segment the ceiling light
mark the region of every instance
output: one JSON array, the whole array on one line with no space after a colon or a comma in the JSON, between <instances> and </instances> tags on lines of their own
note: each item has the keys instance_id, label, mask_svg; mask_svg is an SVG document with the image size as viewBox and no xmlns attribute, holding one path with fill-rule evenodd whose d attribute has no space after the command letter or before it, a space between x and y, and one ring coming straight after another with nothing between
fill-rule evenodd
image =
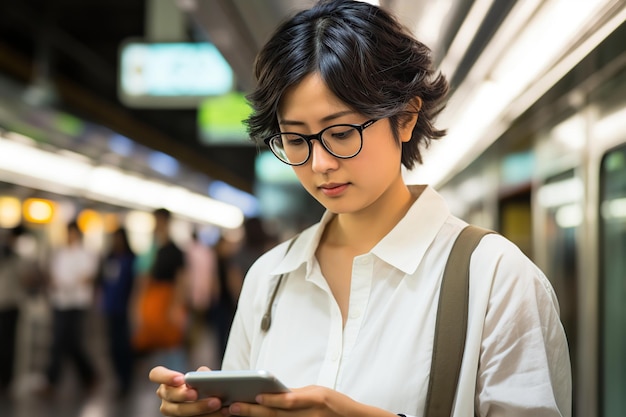
<instances>
[{"instance_id":1,"label":"ceiling light","mask_svg":"<svg viewBox=\"0 0 626 417\"><path fill-rule=\"evenodd\" d=\"M0 196L0 228L11 228L15 227L19 225L21 220L21 203L19 199L15 197L7 196Z\"/></svg>"},{"instance_id":2,"label":"ceiling light","mask_svg":"<svg viewBox=\"0 0 626 417\"><path fill-rule=\"evenodd\" d=\"M474 38L493 3L493 0L475 0L472 5L471 8L446 53L446 55L442 61L440 67L441 71L450 79L458 68L459 64Z\"/></svg>"},{"instance_id":3,"label":"ceiling light","mask_svg":"<svg viewBox=\"0 0 626 417\"><path fill-rule=\"evenodd\" d=\"M23 217L28 222L42 224L51 222L55 211L53 202L47 199L29 198L24 201L23 206Z\"/></svg>"},{"instance_id":4,"label":"ceiling light","mask_svg":"<svg viewBox=\"0 0 626 417\"><path fill-rule=\"evenodd\" d=\"M440 142L435 142L424 156L425 164L405 173L407 182L439 185L464 168L510 127L511 123L528 108L604 39L624 20L626 6L600 26L599 22L612 4L609 0L582 2L574 7L568 0L554 0L548 1L529 0L522 2L517 2L479 58L462 84L456 89L438 123L443 127L447 127L450 134ZM586 30L593 24L599 25L590 36Z\"/></svg>"},{"instance_id":5,"label":"ceiling light","mask_svg":"<svg viewBox=\"0 0 626 417\"><path fill-rule=\"evenodd\" d=\"M68 153L52 153L30 145L27 137L17 136L18 141L7 139L16 135L4 134L0 136L0 175L17 183L24 178L36 180L28 185L44 189L54 188L57 192L67 195L84 195L89 198L130 208L153 209L164 207L181 216L196 222L214 224L221 227L230 228L239 227L243 221L243 213L239 207L214 200L204 195L190 191L178 186L141 177L137 175L124 172L115 167L93 166L89 162Z\"/></svg>"}]
</instances>

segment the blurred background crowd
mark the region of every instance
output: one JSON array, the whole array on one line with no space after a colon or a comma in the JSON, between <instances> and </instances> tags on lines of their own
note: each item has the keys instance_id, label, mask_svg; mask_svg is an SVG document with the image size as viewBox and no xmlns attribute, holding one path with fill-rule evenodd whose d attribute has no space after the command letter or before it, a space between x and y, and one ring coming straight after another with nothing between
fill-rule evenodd
<instances>
[{"instance_id":1,"label":"blurred background crowd","mask_svg":"<svg viewBox=\"0 0 626 417\"><path fill-rule=\"evenodd\" d=\"M147 371L156 363L185 371L204 365L219 369L240 289L247 269L259 255L278 241L258 217L248 218L240 228L223 231L213 228L205 228L174 218L171 212L162 208L151 212L149 238L142 244L133 243L127 227L119 226L104 235L99 248L90 243L83 231L87 227L82 217L57 226L58 237L51 239L54 228L28 227L22 224L2 231L0 248L0 407L25 416L54 404L74 404L73 414L96 399L120 407L131 415L137 412L138 390L148 389L153 409L158 410L153 388L148 386ZM107 408L98 407L99 415Z\"/></svg>"}]
</instances>

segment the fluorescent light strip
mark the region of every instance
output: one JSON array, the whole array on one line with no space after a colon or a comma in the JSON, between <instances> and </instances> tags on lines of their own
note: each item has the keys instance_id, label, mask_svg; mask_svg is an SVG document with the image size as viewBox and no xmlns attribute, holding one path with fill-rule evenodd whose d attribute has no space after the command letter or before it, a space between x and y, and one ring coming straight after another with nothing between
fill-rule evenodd
<instances>
[{"instance_id":1,"label":"fluorescent light strip","mask_svg":"<svg viewBox=\"0 0 626 417\"><path fill-rule=\"evenodd\" d=\"M444 26L442 23L452 7L452 0L440 0L430 3L424 10L414 30L416 37L432 48L436 48L436 44L441 41L441 32Z\"/></svg>"},{"instance_id":2,"label":"fluorescent light strip","mask_svg":"<svg viewBox=\"0 0 626 417\"><path fill-rule=\"evenodd\" d=\"M460 62L479 29L493 3L493 0L476 0L472 5L470 10L458 31L445 56L440 65L441 70L447 77L451 78L458 68Z\"/></svg>"},{"instance_id":3,"label":"fluorescent light strip","mask_svg":"<svg viewBox=\"0 0 626 417\"><path fill-rule=\"evenodd\" d=\"M601 3L590 1L581 2L573 8L570 0L553 0L543 6L530 22L528 27L516 40L515 44L507 50L496 66L490 73L490 79L497 81L502 88L506 88L506 92L511 101L531 85L532 81L537 79L540 74L555 64L555 60L561 58L563 53L577 36L588 21L589 16L596 16ZM567 21L567 25L558 25L554 23L560 20Z\"/></svg>"},{"instance_id":4,"label":"fluorescent light strip","mask_svg":"<svg viewBox=\"0 0 626 417\"><path fill-rule=\"evenodd\" d=\"M497 68L499 56L508 56L509 61L522 67L527 59L531 59L517 41L531 36L524 33L516 33L517 29L524 27L528 30L538 30L531 22L544 20L553 23L542 27L553 32L556 24L575 24L575 28L567 27L559 29L570 34L569 38L557 39L561 47L572 45L578 33L574 29L589 26L611 2L595 2L586 9L585 21L571 21L565 17L550 18L543 14L551 11L561 13L572 5L566 0L555 0L545 3L538 11L539 2L529 0L518 2L462 84L451 98L448 107L440 119L440 125L448 127L449 136L434 144L425 156L425 164L405 174L406 182L438 185L457 172L474 159L506 130L512 121L528 108L614 30L624 19L624 9L587 39L573 52L557 63L551 62L557 59L558 48L552 48L553 54L545 57L542 67L537 68L524 79L504 78L504 84L500 84L498 78L491 78L492 68ZM546 43L551 40L547 35L535 33L534 38ZM548 70L549 65L554 65L552 69Z\"/></svg>"},{"instance_id":5,"label":"fluorescent light strip","mask_svg":"<svg viewBox=\"0 0 626 417\"><path fill-rule=\"evenodd\" d=\"M502 56L504 56L506 51L514 47L516 37L522 33L529 20L533 15L541 3L539 0L527 0L522 2L517 2L495 33L489 43L473 65L462 83L453 94L445 111L441 116L441 121L444 126L453 126L458 119L459 115L468 109L467 103L472 100L477 90L482 83L489 78L489 74Z\"/></svg>"},{"instance_id":6,"label":"fluorescent light strip","mask_svg":"<svg viewBox=\"0 0 626 417\"><path fill-rule=\"evenodd\" d=\"M16 173L20 173L29 177L73 188L83 188L84 181L92 167L84 162L51 153L40 149L16 142L4 139L0 139L0 170Z\"/></svg>"},{"instance_id":7,"label":"fluorescent light strip","mask_svg":"<svg viewBox=\"0 0 626 417\"><path fill-rule=\"evenodd\" d=\"M622 7L622 9L591 35L585 38L581 44L562 60L554 65L543 77L536 82L532 83L524 90L516 101L512 103L508 116L509 118L518 116L535 102L550 88L554 85L589 54L595 48L626 20L626 7Z\"/></svg>"},{"instance_id":8,"label":"fluorescent light strip","mask_svg":"<svg viewBox=\"0 0 626 417\"><path fill-rule=\"evenodd\" d=\"M239 208L190 191L177 186L145 179L135 175L125 173L114 167L93 166L89 163L27 145L28 141L21 137L20 142L8 139L15 134L0 134L0 177L11 176L25 177L35 181L40 188L47 189L48 185L61 186L66 195L84 195L95 200L123 205L130 208L153 209L164 207L177 214L197 222L208 223L227 228L237 228L243 223L243 213Z\"/></svg>"}]
</instances>

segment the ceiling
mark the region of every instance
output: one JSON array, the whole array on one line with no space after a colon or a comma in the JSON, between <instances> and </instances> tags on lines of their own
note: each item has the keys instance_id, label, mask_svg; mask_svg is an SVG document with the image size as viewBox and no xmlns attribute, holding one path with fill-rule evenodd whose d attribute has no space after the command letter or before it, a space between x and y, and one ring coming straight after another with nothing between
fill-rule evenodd
<instances>
[{"instance_id":1,"label":"ceiling","mask_svg":"<svg viewBox=\"0 0 626 417\"><path fill-rule=\"evenodd\" d=\"M151 41L208 39L215 44L234 70L239 91L247 92L253 87L252 66L255 55L277 23L294 11L312 4L313 0L22 0L20 2L0 2L0 73L27 86L40 86L44 90L42 104L66 111L87 121L107 127L145 146L173 156L192 171L204 174L210 179L218 179L245 191L252 191L254 182L254 158L258 151L253 145L205 145L198 140L195 109L131 108L121 103L117 94L119 48L122 42L131 38ZM417 37L431 36L430 44L436 62L441 60L474 1L468 0L425 1L407 0L381 0L382 5L391 9L410 27L421 26L427 30ZM454 72L447 73L454 86L460 82L515 1L501 0L493 3L481 26ZM424 24L425 20L438 23L429 26ZM445 10L436 10L443 4L448 5Z\"/></svg>"},{"instance_id":2,"label":"ceiling","mask_svg":"<svg viewBox=\"0 0 626 417\"><path fill-rule=\"evenodd\" d=\"M152 41L189 41L208 40L215 44L234 70L237 89L245 93L253 87L252 69L255 55L277 24L288 15L315 2L310 0L21 0L0 2L0 134L12 128L5 123L7 115L28 115L21 122L28 136L31 119L42 121L42 111L72 115L96 130L100 134L72 139L67 130L61 133L44 125L35 140L53 145L51 150L68 149L88 157L96 165L116 165L122 170L205 194L209 182L220 180L242 190L259 194L254 169L257 148L252 145L201 144L196 126L197 110L191 109L127 107L118 98L118 64L120 45L128 39ZM439 185L480 155L524 111L616 27L626 20L626 0L602 0L581 3L573 9L568 0L521 1L511 0L380 0L381 5L393 11L408 28L432 49L435 62L451 82L452 92L448 106L437 123L449 129L446 140L432 144L424 165L407 174L407 182ZM153 149L176 158L184 168L172 178L160 177L146 162L145 154L154 154ZM143 153L113 160L106 136L107 130L132 139ZM297 200L292 189L285 188L284 193ZM37 189L46 188L40 183L25 185ZM20 167L28 172L27 161ZM30 105L23 97L34 99Z\"/></svg>"},{"instance_id":3,"label":"ceiling","mask_svg":"<svg viewBox=\"0 0 626 417\"><path fill-rule=\"evenodd\" d=\"M196 111L192 109L135 109L124 106L117 97L117 71L119 47L123 40L130 38L146 38L147 17L147 2L143 0L25 0L18 2L0 2L0 73L27 86L45 79L52 92L46 104L69 112L88 121L106 126L139 143L173 156L188 167L247 191L252 189L254 158L256 150L253 146L225 146L209 147L198 143L196 127ZM185 28L181 36L188 40L192 38L191 29Z\"/></svg>"}]
</instances>

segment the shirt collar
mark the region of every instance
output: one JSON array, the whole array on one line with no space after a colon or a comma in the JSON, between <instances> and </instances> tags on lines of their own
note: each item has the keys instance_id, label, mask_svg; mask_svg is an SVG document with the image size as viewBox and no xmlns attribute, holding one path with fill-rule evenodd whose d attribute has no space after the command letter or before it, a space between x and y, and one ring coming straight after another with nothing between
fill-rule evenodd
<instances>
[{"instance_id":1,"label":"shirt collar","mask_svg":"<svg viewBox=\"0 0 626 417\"><path fill-rule=\"evenodd\" d=\"M407 274L413 274L416 270L428 248L434 240L437 234L450 214L449 209L444 199L431 186L409 186L411 193L415 195L423 188L422 192L398 224L372 249L372 253L384 261Z\"/></svg>"},{"instance_id":2,"label":"shirt collar","mask_svg":"<svg viewBox=\"0 0 626 417\"><path fill-rule=\"evenodd\" d=\"M307 276L312 266L312 262L323 231L328 222L333 218L334 214L330 212L326 211L319 222L301 232L292 239L296 239L288 250L289 241L284 243L286 252L283 258L271 272L274 275L278 275L291 272L299 268L301 265L306 264Z\"/></svg>"},{"instance_id":3,"label":"shirt collar","mask_svg":"<svg viewBox=\"0 0 626 417\"><path fill-rule=\"evenodd\" d=\"M385 262L407 274L411 274L415 272L425 253L449 215L449 209L443 198L430 186L411 185L409 188L412 194L419 196L399 223L373 248L371 252ZM308 275L312 266L312 262L323 231L328 222L334 217L333 213L326 211L319 222L305 230L295 237L295 242L271 273L277 275L292 272L305 263Z\"/></svg>"}]
</instances>

